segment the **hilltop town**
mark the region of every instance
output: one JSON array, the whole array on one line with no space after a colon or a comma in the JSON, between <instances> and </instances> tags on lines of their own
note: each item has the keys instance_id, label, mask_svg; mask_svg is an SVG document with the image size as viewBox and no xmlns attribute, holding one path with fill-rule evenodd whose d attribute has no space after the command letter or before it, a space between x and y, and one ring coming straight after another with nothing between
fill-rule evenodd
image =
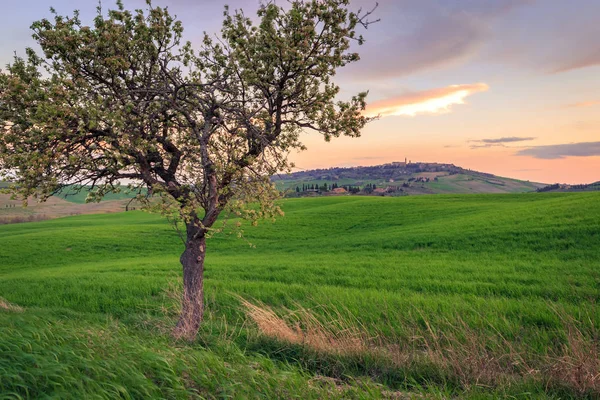
<instances>
[{"instance_id":1,"label":"hilltop town","mask_svg":"<svg viewBox=\"0 0 600 400\"><path fill-rule=\"evenodd\" d=\"M431 173L436 172L443 172L450 175L468 172L473 173L472 171L457 166L453 164L416 162L405 159L405 162L394 162L373 166L335 167L294 172L290 174L273 177L273 181L286 180L323 180L332 181L346 179L368 180L375 179L400 180L406 179L409 175L427 172ZM492 177L495 175L477 172L475 173L485 176Z\"/></svg>"},{"instance_id":2,"label":"hilltop town","mask_svg":"<svg viewBox=\"0 0 600 400\"><path fill-rule=\"evenodd\" d=\"M374 166L336 167L295 172L290 174L275 176L272 179L280 189L288 192L288 197L321 194L355 194L388 195L398 196L420 194L457 193L498 193L531 192L545 186L544 184L499 177L492 174L470 170L452 164L440 163L414 162L406 159L404 162L394 162Z\"/></svg>"}]
</instances>

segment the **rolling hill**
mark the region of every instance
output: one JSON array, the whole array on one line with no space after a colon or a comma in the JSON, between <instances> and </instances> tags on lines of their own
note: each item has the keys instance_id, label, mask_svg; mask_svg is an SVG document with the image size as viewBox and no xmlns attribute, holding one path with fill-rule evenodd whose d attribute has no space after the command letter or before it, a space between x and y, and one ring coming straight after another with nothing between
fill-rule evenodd
<instances>
[{"instance_id":1,"label":"rolling hill","mask_svg":"<svg viewBox=\"0 0 600 400\"><path fill-rule=\"evenodd\" d=\"M434 194L500 193L511 193L532 192L546 184L544 184L501 177L491 174L468 170L451 164L429 163L415 163L395 162L376 166L321 169L297 172L286 175L277 176L272 179L282 190L295 191L297 186L302 193L302 187L310 186L336 185L342 187L358 187L363 190L367 185L374 185L385 192L379 194L397 195Z\"/></svg>"},{"instance_id":2,"label":"rolling hill","mask_svg":"<svg viewBox=\"0 0 600 400\"><path fill-rule=\"evenodd\" d=\"M600 181L588 184L568 185L570 184L554 184L545 186L537 189L537 192L579 192L600 191Z\"/></svg>"},{"instance_id":3,"label":"rolling hill","mask_svg":"<svg viewBox=\"0 0 600 400\"><path fill-rule=\"evenodd\" d=\"M125 211L127 208L135 210L140 205L132 200L133 195L124 192L120 193L108 194L102 202L98 203L86 203L85 200L89 189L84 187L83 190L77 191L67 189L63 193L50 197L46 202L39 202L33 198L28 199L28 203L25 208L22 201L16 199L12 199L9 194L0 193L0 224L22 222L28 222L84 214L110 213ZM0 187L7 187L8 183L0 182Z\"/></svg>"}]
</instances>

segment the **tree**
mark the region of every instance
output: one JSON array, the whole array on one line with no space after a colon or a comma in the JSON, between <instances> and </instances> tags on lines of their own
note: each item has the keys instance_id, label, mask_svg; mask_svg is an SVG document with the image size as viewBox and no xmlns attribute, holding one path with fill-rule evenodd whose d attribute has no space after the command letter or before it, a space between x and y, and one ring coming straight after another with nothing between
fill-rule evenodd
<instances>
[{"instance_id":1,"label":"tree","mask_svg":"<svg viewBox=\"0 0 600 400\"><path fill-rule=\"evenodd\" d=\"M336 100L340 88L331 80L339 68L360 59L350 46L364 42L355 30L368 26L370 13L348 11L348 0L292 0L285 9L269 1L259 6L257 26L240 11L230 12L226 6L220 38L205 35L198 52L182 40L183 26L164 9L147 2L149 9L130 12L118 1L116 9L104 14L100 7L91 27L82 23L77 12L67 17L54 13L53 21L42 19L31 26L43 54L39 55L29 48L25 59L17 57L0 76L0 175L15 182L12 190L24 199L31 195L42 202L71 184L92 186L89 200L99 200L107 193L120 190L125 179L146 205L183 224L185 249L181 257L184 285L181 314L173 335L193 340L204 314L203 276L207 237L223 228L215 223L221 214L251 221L283 214L274 201L279 195L269 180L274 173L291 168L286 156L292 149L304 149L299 136L304 129L319 132L327 140L342 135L357 137L369 119L362 115L367 92L360 93L346 101ZM151 196L141 196L145 187Z\"/></svg>"}]
</instances>

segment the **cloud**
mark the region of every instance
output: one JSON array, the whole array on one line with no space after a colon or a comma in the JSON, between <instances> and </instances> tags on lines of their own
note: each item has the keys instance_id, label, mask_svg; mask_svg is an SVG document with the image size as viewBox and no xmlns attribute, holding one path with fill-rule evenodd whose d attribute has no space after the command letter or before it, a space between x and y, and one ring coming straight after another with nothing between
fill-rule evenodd
<instances>
[{"instance_id":1,"label":"cloud","mask_svg":"<svg viewBox=\"0 0 600 400\"><path fill-rule=\"evenodd\" d=\"M598 105L600 105L600 101L583 101L585 102L580 102L566 105L564 108L577 108L588 107Z\"/></svg>"},{"instance_id":2,"label":"cloud","mask_svg":"<svg viewBox=\"0 0 600 400\"><path fill-rule=\"evenodd\" d=\"M366 45L358 50L363 60L341 71L342 76L371 80L379 80L405 76L427 70L447 67L463 63L477 54L492 36L492 22L516 7L530 3L531 0L459 1L449 2L445 0L382 0L374 15L380 22L369 27L369 31L365 33ZM351 4L368 8L375 2L368 0L355 0Z\"/></svg>"},{"instance_id":3,"label":"cloud","mask_svg":"<svg viewBox=\"0 0 600 400\"><path fill-rule=\"evenodd\" d=\"M477 143L470 146L471 149L486 149L492 147L508 147L503 143L508 143L523 142L536 139L537 138L531 137L506 136L508 137L495 138L493 139L488 139L468 140L468 142Z\"/></svg>"},{"instance_id":4,"label":"cloud","mask_svg":"<svg viewBox=\"0 0 600 400\"><path fill-rule=\"evenodd\" d=\"M477 142L489 144L508 143L519 142L524 141L528 141L536 139L535 137L501 137L501 138L474 140L470 141L472 142Z\"/></svg>"},{"instance_id":5,"label":"cloud","mask_svg":"<svg viewBox=\"0 0 600 400\"><path fill-rule=\"evenodd\" d=\"M535 68L541 72L552 74L562 73L600 65L600 46L597 39L600 34L600 24L598 24L598 16L600 12L600 3L596 0L580 0L575 7L573 2L557 0L553 1L543 0L535 3L524 13L500 22L501 35L497 36L489 55L499 54L513 62Z\"/></svg>"},{"instance_id":6,"label":"cloud","mask_svg":"<svg viewBox=\"0 0 600 400\"><path fill-rule=\"evenodd\" d=\"M467 142L476 143L470 146L471 149L487 148L496 147L509 147L504 144L507 143L512 143L524 141L528 141L536 139L535 137L516 137L511 137L492 138L475 140L470 140Z\"/></svg>"},{"instance_id":7,"label":"cloud","mask_svg":"<svg viewBox=\"0 0 600 400\"><path fill-rule=\"evenodd\" d=\"M600 65L600 48L593 50L592 49L592 53L588 53L589 49L585 48L581 49L578 49L580 54L576 54L573 59L571 59L564 61L557 67L550 72L552 73L559 73L593 66Z\"/></svg>"},{"instance_id":8,"label":"cloud","mask_svg":"<svg viewBox=\"0 0 600 400\"><path fill-rule=\"evenodd\" d=\"M388 116L415 116L421 114L440 114L449 112L451 107L456 104L465 104L465 98L475 93L487 91L490 88L484 83L478 83L474 84L455 85L423 91L409 93L396 97L368 104L365 115L370 116L374 116L379 115L383 117Z\"/></svg>"},{"instance_id":9,"label":"cloud","mask_svg":"<svg viewBox=\"0 0 600 400\"><path fill-rule=\"evenodd\" d=\"M515 155L520 156L528 156L540 159L562 159L566 157L583 157L600 156L600 142L581 142L579 143L574 143L553 145L537 146L527 148L518 151Z\"/></svg>"},{"instance_id":10,"label":"cloud","mask_svg":"<svg viewBox=\"0 0 600 400\"><path fill-rule=\"evenodd\" d=\"M490 148L493 147L508 147L501 143L487 143L485 144L475 144L470 146L471 149Z\"/></svg>"},{"instance_id":11,"label":"cloud","mask_svg":"<svg viewBox=\"0 0 600 400\"><path fill-rule=\"evenodd\" d=\"M477 53L485 41L485 30L479 26L480 22L464 17L452 17L444 17L432 18L409 34L391 34L377 46L370 47L361 52L361 57L364 61L357 64L350 72L363 78L373 78L377 79L399 77L430 69L450 66L461 63ZM374 69L377 73L373 74Z\"/></svg>"}]
</instances>

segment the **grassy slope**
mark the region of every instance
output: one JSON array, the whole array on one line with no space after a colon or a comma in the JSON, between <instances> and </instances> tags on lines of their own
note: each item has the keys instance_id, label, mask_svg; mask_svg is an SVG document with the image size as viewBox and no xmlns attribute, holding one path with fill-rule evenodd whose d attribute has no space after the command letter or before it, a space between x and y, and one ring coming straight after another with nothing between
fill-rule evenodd
<instances>
[{"instance_id":1,"label":"grassy slope","mask_svg":"<svg viewBox=\"0 0 600 400\"><path fill-rule=\"evenodd\" d=\"M533 183L514 179L498 177L491 178L461 174L439 177L437 182L429 182L424 184L425 187L436 193L512 193L533 192L540 184Z\"/></svg>"},{"instance_id":2,"label":"grassy slope","mask_svg":"<svg viewBox=\"0 0 600 400\"><path fill-rule=\"evenodd\" d=\"M80 190L76 190L76 187L70 186L57 196L58 197L73 203L80 204L85 204L87 196L89 192L89 187L85 186ZM135 194L129 193L125 187L123 187L123 191L118 193L109 193L104 196L102 201L121 200L130 199L135 196Z\"/></svg>"},{"instance_id":3,"label":"grassy slope","mask_svg":"<svg viewBox=\"0 0 600 400\"><path fill-rule=\"evenodd\" d=\"M22 201L10 198L12 196L5 194L0 194L0 224L6 223L48 219L69 216L84 214L92 214L124 211L128 200L117 200L103 201L99 203L87 203L77 204L54 196L50 198L45 202L39 203L34 199L30 199L27 207L23 207ZM132 203L134 208L138 204Z\"/></svg>"},{"instance_id":4,"label":"grassy slope","mask_svg":"<svg viewBox=\"0 0 600 400\"><path fill-rule=\"evenodd\" d=\"M3 390L61 395L68 391L76 397L99 390L118 391L134 396L182 397L193 388L218 397L234 393L239 397L276 397L377 396L381 388L363 382L343 389L314 384L286 353L247 343L238 302L231 293L252 297L278 307L333 305L353 313L367 329L400 337L410 336L405 326L427 322L434 326L459 319L484 332L499 332L510 340L524 341L540 352L564 340L559 319L553 309L560 308L582 321L587 314L596 328L600 327L600 312L593 306L600 294L600 228L600 196L596 193L575 194L480 195L391 198L355 197L287 200L284 204L286 218L246 230L246 236L257 248L230 238L213 238L208 248L206 282L212 319L205 326L199 344L170 347L168 335L145 329L165 320L159 310L166 301L163 292L169 281L178 275L178 256L182 246L173 230L156 216L138 213L81 216L37 223L0 226L0 296L27 309L23 314L0 312L0 371ZM391 387L409 391L431 382L412 373L407 380L380 380ZM450 383L437 382L427 390L456 391ZM237 332L232 340L223 340L227 332ZM350 367L346 375L361 374ZM35 374L49 376L41 381Z\"/></svg>"}]
</instances>

